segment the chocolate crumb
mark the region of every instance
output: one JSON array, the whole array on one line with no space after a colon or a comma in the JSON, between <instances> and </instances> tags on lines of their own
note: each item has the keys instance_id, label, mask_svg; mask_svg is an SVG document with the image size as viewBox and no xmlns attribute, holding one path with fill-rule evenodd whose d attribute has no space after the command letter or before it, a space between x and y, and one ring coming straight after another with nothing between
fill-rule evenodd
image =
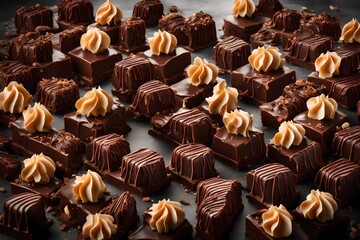
<instances>
[{"instance_id":1,"label":"chocolate crumb","mask_svg":"<svg viewBox=\"0 0 360 240\"><path fill-rule=\"evenodd\" d=\"M142 201L143 199L143 202L150 202L151 200L151 198L149 197L143 197Z\"/></svg>"},{"instance_id":2,"label":"chocolate crumb","mask_svg":"<svg viewBox=\"0 0 360 240\"><path fill-rule=\"evenodd\" d=\"M189 189L185 189L185 193L190 193L191 191Z\"/></svg>"},{"instance_id":3,"label":"chocolate crumb","mask_svg":"<svg viewBox=\"0 0 360 240\"><path fill-rule=\"evenodd\" d=\"M190 205L190 202L188 201L184 198L183 197L180 201L180 203L187 206L188 205Z\"/></svg>"},{"instance_id":4,"label":"chocolate crumb","mask_svg":"<svg viewBox=\"0 0 360 240\"><path fill-rule=\"evenodd\" d=\"M47 207L46 211L49 212L53 211L54 209L54 207L50 206L48 207Z\"/></svg>"},{"instance_id":5,"label":"chocolate crumb","mask_svg":"<svg viewBox=\"0 0 360 240\"><path fill-rule=\"evenodd\" d=\"M338 6L334 5L331 5L329 6L330 10L338 12L339 10L340 12L340 8Z\"/></svg>"},{"instance_id":6,"label":"chocolate crumb","mask_svg":"<svg viewBox=\"0 0 360 240\"><path fill-rule=\"evenodd\" d=\"M57 214L57 212L55 211L51 211L51 215L54 216L58 215Z\"/></svg>"},{"instance_id":7,"label":"chocolate crumb","mask_svg":"<svg viewBox=\"0 0 360 240\"><path fill-rule=\"evenodd\" d=\"M61 223L60 226L60 230L62 231L66 231L64 230L68 229L69 225L65 223Z\"/></svg>"},{"instance_id":8,"label":"chocolate crumb","mask_svg":"<svg viewBox=\"0 0 360 240\"><path fill-rule=\"evenodd\" d=\"M0 187L0 191L1 193L5 193L7 191L4 187Z\"/></svg>"},{"instance_id":9,"label":"chocolate crumb","mask_svg":"<svg viewBox=\"0 0 360 240\"><path fill-rule=\"evenodd\" d=\"M177 13L179 10L177 6L173 5L169 7L169 12L173 13Z\"/></svg>"}]
</instances>

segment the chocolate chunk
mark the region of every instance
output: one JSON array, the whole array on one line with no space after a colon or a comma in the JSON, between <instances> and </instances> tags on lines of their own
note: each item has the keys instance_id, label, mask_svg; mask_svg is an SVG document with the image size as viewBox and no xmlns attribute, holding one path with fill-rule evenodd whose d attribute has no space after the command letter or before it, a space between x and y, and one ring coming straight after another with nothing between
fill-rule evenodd
<instances>
[{"instance_id":1,"label":"chocolate chunk","mask_svg":"<svg viewBox=\"0 0 360 240\"><path fill-rule=\"evenodd\" d=\"M72 29L68 29L56 34L51 35L51 39L53 46L53 48L65 54L66 54L71 50L79 46L80 46L80 40L81 36L85 33L85 30L83 26L77 26L79 27L75 27Z\"/></svg>"},{"instance_id":2,"label":"chocolate chunk","mask_svg":"<svg viewBox=\"0 0 360 240\"><path fill-rule=\"evenodd\" d=\"M61 30L71 29L77 26L86 26L94 21L93 8L92 3L88 0L61 0L58 6L58 17L57 22Z\"/></svg>"},{"instance_id":3,"label":"chocolate chunk","mask_svg":"<svg viewBox=\"0 0 360 240\"><path fill-rule=\"evenodd\" d=\"M150 202L153 200L149 197L143 197L142 200L144 202Z\"/></svg>"},{"instance_id":4,"label":"chocolate chunk","mask_svg":"<svg viewBox=\"0 0 360 240\"><path fill-rule=\"evenodd\" d=\"M174 35L177 39L177 44L180 46L188 46L189 42L189 36L187 35L187 31L188 25L186 21L185 17L180 14L176 13L168 13L170 14L163 15L161 19L159 21L159 28L164 31L164 30Z\"/></svg>"},{"instance_id":5,"label":"chocolate chunk","mask_svg":"<svg viewBox=\"0 0 360 240\"><path fill-rule=\"evenodd\" d=\"M336 132L333 139L333 143L332 148L334 153L339 156L348 159L353 162L359 164L360 162L360 126L353 126L348 128L340 130L341 131Z\"/></svg>"},{"instance_id":6,"label":"chocolate chunk","mask_svg":"<svg viewBox=\"0 0 360 240\"><path fill-rule=\"evenodd\" d=\"M9 181L13 181L18 177L21 172L21 163L18 161L17 161L16 157L5 152L1 151L0 152L0 174L1 178L3 178Z\"/></svg>"},{"instance_id":7,"label":"chocolate chunk","mask_svg":"<svg viewBox=\"0 0 360 240\"><path fill-rule=\"evenodd\" d=\"M122 51L126 53L136 53L141 51L145 51L149 49L148 45L146 43L146 26L144 20L140 18L129 17L123 21L120 27L119 34L119 41L120 51Z\"/></svg>"},{"instance_id":8,"label":"chocolate chunk","mask_svg":"<svg viewBox=\"0 0 360 240\"><path fill-rule=\"evenodd\" d=\"M302 18L301 14L295 10L293 10L285 8L275 13L273 17L272 18L272 28L283 31L284 32L292 32L299 29L300 27L300 22Z\"/></svg>"},{"instance_id":9,"label":"chocolate chunk","mask_svg":"<svg viewBox=\"0 0 360 240\"><path fill-rule=\"evenodd\" d=\"M161 1L159 0L142 0L134 5L133 12L132 16L140 18L144 20L146 24L146 27L150 27L157 26L160 18L162 17L164 9L164 7Z\"/></svg>"},{"instance_id":10,"label":"chocolate chunk","mask_svg":"<svg viewBox=\"0 0 360 240\"><path fill-rule=\"evenodd\" d=\"M283 6L279 0L260 0L258 5L256 7L256 12L260 13L270 18L272 18L275 13L283 9Z\"/></svg>"},{"instance_id":11,"label":"chocolate chunk","mask_svg":"<svg viewBox=\"0 0 360 240\"><path fill-rule=\"evenodd\" d=\"M181 204L187 206L192 204L184 198L183 197L180 201Z\"/></svg>"},{"instance_id":12,"label":"chocolate chunk","mask_svg":"<svg viewBox=\"0 0 360 240\"><path fill-rule=\"evenodd\" d=\"M7 192L7 191L4 187L0 187L0 192L3 193Z\"/></svg>"},{"instance_id":13,"label":"chocolate chunk","mask_svg":"<svg viewBox=\"0 0 360 240\"><path fill-rule=\"evenodd\" d=\"M306 26L307 30L311 32L313 34L317 34L324 35L332 37L334 41L338 41L341 35L341 33L340 20L337 18L325 12L324 12L320 14L317 14L309 19L306 24Z\"/></svg>"},{"instance_id":14,"label":"chocolate chunk","mask_svg":"<svg viewBox=\"0 0 360 240\"><path fill-rule=\"evenodd\" d=\"M27 33L25 32L35 31L36 27L41 26L46 26L50 28L53 28L53 14L51 10L46 6L43 6L39 4L35 4L37 5L29 6L23 6L16 10L15 19L15 24L18 33Z\"/></svg>"}]
</instances>

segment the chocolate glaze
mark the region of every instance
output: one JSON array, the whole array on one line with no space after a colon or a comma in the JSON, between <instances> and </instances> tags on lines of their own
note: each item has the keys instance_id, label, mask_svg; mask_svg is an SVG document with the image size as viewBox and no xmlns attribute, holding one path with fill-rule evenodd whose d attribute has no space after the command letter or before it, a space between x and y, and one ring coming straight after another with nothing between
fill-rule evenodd
<instances>
[{"instance_id":1,"label":"chocolate glaze","mask_svg":"<svg viewBox=\"0 0 360 240\"><path fill-rule=\"evenodd\" d=\"M348 128L340 130L341 131L336 132L333 139L333 143L332 148L334 153L339 156L348 159L353 162L359 164L360 162L360 126L353 126Z\"/></svg>"},{"instance_id":2,"label":"chocolate glaze","mask_svg":"<svg viewBox=\"0 0 360 240\"><path fill-rule=\"evenodd\" d=\"M347 159L342 158L328 164L319 170L316 176L315 183L317 188L321 189L320 190L328 192L332 194L334 198L340 206L344 207L350 204L353 199L358 199L354 197L359 196L360 190L360 166Z\"/></svg>"},{"instance_id":3,"label":"chocolate glaze","mask_svg":"<svg viewBox=\"0 0 360 240\"><path fill-rule=\"evenodd\" d=\"M317 34L324 35L332 37L335 41L338 41L341 35L341 33L340 20L337 18L325 12L324 12L320 14L317 14L309 19L306 23L307 30L311 33L313 34Z\"/></svg>"},{"instance_id":4,"label":"chocolate glaze","mask_svg":"<svg viewBox=\"0 0 360 240\"><path fill-rule=\"evenodd\" d=\"M21 172L21 164L17 159L16 157L0 150L0 174L1 178L3 178L9 181L14 181L18 176Z\"/></svg>"},{"instance_id":5,"label":"chocolate glaze","mask_svg":"<svg viewBox=\"0 0 360 240\"><path fill-rule=\"evenodd\" d=\"M57 19L59 26L62 30L74 28L72 27L76 26L86 26L94 21L93 8L92 3L88 0L61 0L58 6L58 19Z\"/></svg>"},{"instance_id":6,"label":"chocolate glaze","mask_svg":"<svg viewBox=\"0 0 360 240\"><path fill-rule=\"evenodd\" d=\"M283 6L279 0L259 0L259 4L256 7L256 12L260 13L270 18L272 18L275 13L283 9Z\"/></svg>"},{"instance_id":7,"label":"chocolate glaze","mask_svg":"<svg viewBox=\"0 0 360 240\"><path fill-rule=\"evenodd\" d=\"M349 75L355 72L357 72L360 64L360 44L358 43L352 43L348 44L343 44L338 48L334 51L340 56L341 60L339 69L340 75Z\"/></svg>"},{"instance_id":8,"label":"chocolate glaze","mask_svg":"<svg viewBox=\"0 0 360 240\"><path fill-rule=\"evenodd\" d=\"M189 37L186 33L186 29L188 28L188 25L186 21L185 22L185 17L180 14L176 13L168 13L170 14L163 15L161 19L159 21L159 28L164 31L164 30L174 35L177 39L177 44L180 46L188 46L189 44Z\"/></svg>"},{"instance_id":9,"label":"chocolate glaze","mask_svg":"<svg viewBox=\"0 0 360 240\"><path fill-rule=\"evenodd\" d=\"M246 195L250 202L254 203L260 208L267 208L273 205L277 206L281 204L288 208L290 208L296 205L300 197L300 193L295 187L296 180L294 175L290 169L281 164L277 163L270 163L250 171L246 173L246 188L250 192Z\"/></svg>"},{"instance_id":10,"label":"chocolate glaze","mask_svg":"<svg viewBox=\"0 0 360 240\"><path fill-rule=\"evenodd\" d=\"M35 4L37 5L29 6L23 6L16 10L15 19L15 24L18 33L25 33L31 31L35 31L36 27L39 26L47 26L51 28L53 28L53 14L51 10L46 6L43 6L39 4Z\"/></svg>"},{"instance_id":11,"label":"chocolate glaze","mask_svg":"<svg viewBox=\"0 0 360 240\"><path fill-rule=\"evenodd\" d=\"M146 27L150 27L157 26L160 18L162 17L164 9L164 7L161 1L159 0L143 0L139 2L138 2L134 5L133 12L132 16L140 18L144 20L146 24Z\"/></svg>"},{"instance_id":12,"label":"chocolate glaze","mask_svg":"<svg viewBox=\"0 0 360 240\"><path fill-rule=\"evenodd\" d=\"M302 18L301 14L295 10L285 8L275 13L272 18L272 28L286 32L292 32L299 29L300 27L300 22Z\"/></svg>"},{"instance_id":13,"label":"chocolate glaze","mask_svg":"<svg viewBox=\"0 0 360 240\"><path fill-rule=\"evenodd\" d=\"M120 27L119 34L119 41L120 51L122 51L126 53L136 53L141 51L145 51L149 49L148 45L146 43L146 26L144 21L140 18L129 17L123 21Z\"/></svg>"},{"instance_id":14,"label":"chocolate glaze","mask_svg":"<svg viewBox=\"0 0 360 240\"><path fill-rule=\"evenodd\" d=\"M51 35L51 39L53 46L53 48L65 54L66 54L71 50L79 46L80 46L80 40L81 36L85 33L85 29L84 26L78 26L71 29L67 29L59 33Z\"/></svg>"}]
</instances>

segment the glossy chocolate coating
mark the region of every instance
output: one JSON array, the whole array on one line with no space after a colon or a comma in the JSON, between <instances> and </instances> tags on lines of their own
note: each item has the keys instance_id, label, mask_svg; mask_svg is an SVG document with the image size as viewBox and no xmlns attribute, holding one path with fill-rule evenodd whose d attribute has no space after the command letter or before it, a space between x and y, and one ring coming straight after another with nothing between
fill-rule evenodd
<instances>
[{"instance_id":1,"label":"glossy chocolate coating","mask_svg":"<svg viewBox=\"0 0 360 240\"><path fill-rule=\"evenodd\" d=\"M340 20L337 18L325 12L324 12L320 14L317 14L309 19L306 24L307 30L313 34L317 34L324 35L332 37L335 41L339 40L341 33Z\"/></svg>"},{"instance_id":2,"label":"glossy chocolate coating","mask_svg":"<svg viewBox=\"0 0 360 240\"><path fill-rule=\"evenodd\" d=\"M71 108L79 98L79 91L77 83L73 80L70 80L58 78L54 78L50 79L44 79L40 81L37 88L36 97L36 101L41 103L41 104L45 105L48 110L53 113L60 113L65 111Z\"/></svg>"},{"instance_id":3,"label":"glossy chocolate coating","mask_svg":"<svg viewBox=\"0 0 360 240\"><path fill-rule=\"evenodd\" d=\"M260 208L267 208L273 205L277 206L281 204L288 208L296 206L300 196L300 192L295 188L296 179L294 173L288 168L281 164L277 163L270 163L250 171L246 173L246 188L250 192L246 195L250 202L256 204Z\"/></svg>"},{"instance_id":4,"label":"glossy chocolate coating","mask_svg":"<svg viewBox=\"0 0 360 240\"><path fill-rule=\"evenodd\" d=\"M15 24L18 33L25 33L31 31L35 31L36 27L39 26L47 26L51 28L53 27L53 14L51 10L46 6L43 6L39 4L35 4L37 5L29 6L23 6L16 10L15 19Z\"/></svg>"},{"instance_id":5,"label":"glossy chocolate coating","mask_svg":"<svg viewBox=\"0 0 360 240\"><path fill-rule=\"evenodd\" d=\"M125 52L128 53L136 53L140 51L145 51L149 49L149 48L146 43L146 26L144 21L140 18L139 18L130 17L125 19L122 23L120 27L119 34L119 42L120 50Z\"/></svg>"},{"instance_id":6,"label":"glossy chocolate coating","mask_svg":"<svg viewBox=\"0 0 360 240\"><path fill-rule=\"evenodd\" d=\"M351 161L347 159L342 158L328 164L319 170L316 176L315 183L317 188L323 191L331 193L339 205L344 207L350 204L353 199L359 195L360 191L360 166Z\"/></svg>"},{"instance_id":7,"label":"glossy chocolate coating","mask_svg":"<svg viewBox=\"0 0 360 240\"><path fill-rule=\"evenodd\" d=\"M299 29L300 27L300 23L302 16L300 13L295 10L287 9L285 8L275 13L272 18L272 27L275 29L280 30L286 32L292 32Z\"/></svg>"},{"instance_id":8,"label":"glossy chocolate coating","mask_svg":"<svg viewBox=\"0 0 360 240\"><path fill-rule=\"evenodd\" d=\"M21 165L20 161L17 161L16 157L0 150L0 174L1 178L3 178L9 181L14 181L18 176L21 172Z\"/></svg>"},{"instance_id":9,"label":"glossy chocolate coating","mask_svg":"<svg viewBox=\"0 0 360 240\"><path fill-rule=\"evenodd\" d=\"M347 44L343 44L338 48L335 51L341 59L340 65L339 69L340 75L349 75L355 72L358 72L358 68L360 64L360 43L351 43Z\"/></svg>"},{"instance_id":10,"label":"glossy chocolate coating","mask_svg":"<svg viewBox=\"0 0 360 240\"><path fill-rule=\"evenodd\" d=\"M334 153L339 156L348 159L353 162L359 164L360 162L360 126L351 126L351 127L337 131L334 136L332 148Z\"/></svg>"},{"instance_id":11,"label":"glossy chocolate coating","mask_svg":"<svg viewBox=\"0 0 360 240\"><path fill-rule=\"evenodd\" d=\"M79 46L80 46L80 40L81 36L85 33L85 29L84 26L78 26L71 29L67 29L59 33L54 34L51 36L51 40L53 45L53 48L65 54L66 54L73 49Z\"/></svg>"},{"instance_id":12,"label":"glossy chocolate coating","mask_svg":"<svg viewBox=\"0 0 360 240\"><path fill-rule=\"evenodd\" d=\"M75 28L73 27L78 26L86 26L94 21L94 17L93 12L94 11L92 3L88 0L61 0L58 6L58 22L59 26L62 30Z\"/></svg>"},{"instance_id":13,"label":"glossy chocolate coating","mask_svg":"<svg viewBox=\"0 0 360 240\"><path fill-rule=\"evenodd\" d=\"M259 4L256 7L256 12L260 13L270 18L272 18L275 13L283 9L283 6L279 0L259 0Z\"/></svg>"},{"instance_id":14,"label":"glossy chocolate coating","mask_svg":"<svg viewBox=\"0 0 360 240\"><path fill-rule=\"evenodd\" d=\"M202 181L197 187L196 204L197 204L196 215L197 220L196 229L198 234L204 239L223 239L224 235L229 231L239 211L243 209L241 194L242 191L240 182L236 180L226 180L219 178L213 178Z\"/></svg>"},{"instance_id":15,"label":"glossy chocolate coating","mask_svg":"<svg viewBox=\"0 0 360 240\"><path fill-rule=\"evenodd\" d=\"M281 43L277 33L276 32L276 31L269 27L262 27L259 31L255 33L250 36L250 40L252 49L257 49L255 48L261 47L267 45L271 45L275 46ZM288 46L286 46L283 45L284 49Z\"/></svg>"},{"instance_id":16,"label":"glossy chocolate coating","mask_svg":"<svg viewBox=\"0 0 360 240\"><path fill-rule=\"evenodd\" d=\"M163 15L161 19L159 21L159 28L164 31L164 30L174 35L177 39L177 44L180 46L188 46L189 42L189 38L186 31L188 27L185 17L180 14L176 13L168 13L170 14Z\"/></svg>"},{"instance_id":17,"label":"glossy chocolate coating","mask_svg":"<svg viewBox=\"0 0 360 240\"><path fill-rule=\"evenodd\" d=\"M146 27L153 27L158 25L159 20L162 16L163 15L164 7L161 1L159 0L143 0L139 2L138 2L134 5L133 12L132 16L140 18L144 20L146 25Z\"/></svg>"}]
</instances>

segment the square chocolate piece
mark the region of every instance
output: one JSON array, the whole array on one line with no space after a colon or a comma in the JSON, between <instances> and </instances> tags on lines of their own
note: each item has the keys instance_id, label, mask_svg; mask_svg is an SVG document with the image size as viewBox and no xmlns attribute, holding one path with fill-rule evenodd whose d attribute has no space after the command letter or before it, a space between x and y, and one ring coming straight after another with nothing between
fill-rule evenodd
<instances>
[{"instance_id":1,"label":"square chocolate piece","mask_svg":"<svg viewBox=\"0 0 360 240\"><path fill-rule=\"evenodd\" d=\"M235 36L247 42L249 42L250 38L251 35L259 31L263 24L269 21L271 19L261 14L254 13L251 17L236 17L232 15L229 16L224 19L224 24L222 28L224 32L224 36Z\"/></svg>"},{"instance_id":2,"label":"square chocolate piece","mask_svg":"<svg viewBox=\"0 0 360 240\"><path fill-rule=\"evenodd\" d=\"M353 162L359 164L360 164L360 126L354 126L344 129L340 130L335 133L332 143L333 142L332 148L334 153L338 156L348 159Z\"/></svg>"},{"instance_id":3,"label":"square chocolate piece","mask_svg":"<svg viewBox=\"0 0 360 240\"><path fill-rule=\"evenodd\" d=\"M108 134L112 133L116 133L120 135L123 135L129 132L131 129L127 123L125 106L119 103L115 103L112 108L112 111L104 116L100 116L96 117L90 116L88 117L82 114L77 114L76 111L65 115L64 118L65 130L73 134L80 139L85 150L85 145L91 142L94 138Z\"/></svg>"},{"instance_id":4,"label":"square chocolate piece","mask_svg":"<svg viewBox=\"0 0 360 240\"><path fill-rule=\"evenodd\" d=\"M102 25L95 22L95 23L89 25L88 28L93 27L93 28L97 28L104 32L110 37L111 43L111 44L115 45L118 44L119 40L119 32L121 21L117 24L119 25L111 24L113 25Z\"/></svg>"},{"instance_id":5,"label":"square chocolate piece","mask_svg":"<svg viewBox=\"0 0 360 240\"><path fill-rule=\"evenodd\" d=\"M174 111L176 107L175 104L175 94L172 88L157 80L152 80L141 85L138 89L133 102L128 109L128 113L136 120L150 121L150 120L156 113L160 113L165 114Z\"/></svg>"},{"instance_id":6,"label":"square chocolate piece","mask_svg":"<svg viewBox=\"0 0 360 240\"><path fill-rule=\"evenodd\" d=\"M294 70L292 70L285 66L282 68L274 71L270 71L266 73L257 71L249 64L247 64L233 71L230 76L231 86L237 88L242 98L251 102L259 106L260 105L266 102L269 102L274 100L281 95L284 88L288 85L295 82L296 78L296 74Z\"/></svg>"},{"instance_id":7,"label":"square chocolate piece","mask_svg":"<svg viewBox=\"0 0 360 240\"><path fill-rule=\"evenodd\" d=\"M338 41L341 35L341 33L340 20L337 18L325 12L324 12L320 14L316 14L306 21L305 27L311 34L315 34L324 35L332 37L334 41Z\"/></svg>"},{"instance_id":8,"label":"square chocolate piece","mask_svg":"<svg viewBox=\"0 0 360 240\"><path fill-rule=\"evenodd\" d=\"M325 93L336 100L339 105L347 109L351 110L355 110L357 101L360 99L360 72L355 72L345 76L335 76L328 78L320 78L318 72L312 72L308 77L308 81L312 82L319 85L325 85L326 89Z\"/></svg>"},{"instance_id":9,"label":"square chocolate piece","mask_svg":"<svg viewBox=\"0 0 360 240\"><path fill-rule=\"evenodd\" d=\"M123 190L129 191L142 197L150 196L160 191L168 186L171 181L171 177L167 174L164 161L161 155L151 150L143 148L123 156L120 169L116 171L106 173L106 181L111 184Z\"/></svg>"},{"instance_id":10,"label":"square chocolate piece","mask_svg":"<svg viewBox=\"0 0 360 240\"><path fill-rule=\"evenodd\" d=\"M256 7L256 11L270 18L272 18L274 14L278 11L282 10L284 8L280 1L278 0L259 0L259 2L257 6Z\"/></svg>"},{"instance_id":11,"label":"square chocolate piece","mask_svg":"<svg viewBox=\"0 0 360 240\"><path fill-rule=\"evenodd\" d=\"M208 115L196 108L190 110L182 108L176 112L168 115L159 113L154 116L151 120L151 124L153 125L153 129L149 129L149 134L153 136L161 139L170 143L174 145L179 145L189 143L196 143L207 144L211 143L215 130L214 126Z\"/></svg>"},{"instance_id":12,"label":"square chocolate piece","mask_svg":"<svg viewBox=\"0 0 360 240\"><path fill-rule=\"evenodd\" d=\"M245 137L239 134L238 135L232 134L227 131L226 127L223 127L218 130L214 136L212 144L212 148L215 154L217 160L222 161L238 170L244 168L249 167L257 163L266 158L266 146L264 140L264 134L262 131L255 129L249 132L249 137Z\"/></svg>"},{"instance_id":13,"label":"square chocolate piece","mask_svg":"<svg viewBox=\"0 0 360 240\"><path fill-rule=\"evenodd\" d=\"M21 162L17 160L18 159L14 156L0 150L0 174L1 178L5 179L8 181L13 181L18 177L21 172L22 167L21 166Z\"/></svg>"},{"instance_id":14,"label":"square chocolate piece","mask_svg":"<svg viewBox=\"0 0 360 240\"><path fill-rule=\"evenodd\" d=\"M156 79L161 81L168 85L173 84L181 80L185 77L184 74L185 69L191 64L191 56L190 52L181 47L177 47L173 53L169 54L154 55L150 50L143 52L137 53L136 56L149 60L152 65L153 77L152 79Z\"/></svg>"},{"instance_id":15,"label":"square chocolate piece","mask_svg":"<svg viewBox=\"0 0 360 240\"><path fill-rule=\"evenodd\" d=\"M15 24L18 33L24 33L32 31L35 31L36 27L41 26L47 26L51 28L53 28L53 13L47 6L43 6L39 4L35 4L37 5L29 6L23 6L16 10L15 19Z\"/></svg>"},{"instance_id":16,"label":"square chocolate piece","mask_svg":"<svg viewBox=\"0 0 360 240\"><path fill-rule=\"evenodd\" d=\"M145 51L149 49L149 47L146 43L146 26L144 21L140 18L139 18L130 17L125 19L122 23L120 27L119 34L118 39L119 37L119 50L126 53L136 53L141 51Z\"/></svg>"},{"instance_id":17,"label":"square chocolate piece","mask_svg":"<svg viewBox=\"0 0 360 240\"><path fill-rule=\"evenodd\" d=\"M321 147L324 157L332 153L332 142L334 135L338 129L340 129L342 125L349 120L349 116L339 111L335 113L334 119L326 119L320 120L312 119L308 117L308 110L296 116L293 121L303 126L306 131L305 136L310 139L319 143Z\"/></svg>"},{"instance_id":18,"label":"square chocolate piece","mask_svg":"<svg viewBox=\"0 0 360 240\"><path fill-rule=\"evenodd\" d=\"M186 32L188 26L186 20L184 16L178 13L170 13L163 15L161 19L159 21L159 29L163 31L166 31L172 34L177 38L177 42L178 46L182 46L184 47L189 45L189 39Z\"/></svg>"},{"instance_id":19,"label":"square chocolate piece","mask_svg":"<svg viewBox=\"0 0 360 240\"><path fill-rule=\"evenodd\" d=\"M230 72L248 63L248 58L251 54L250 45L246 42L234 36L231 36L224 39L217 44L214 49L215 55L215 59L216 65L220 68L221 72Z\"/></svg>"},{"instance_id":20,"label":"square chocolate piece","mask_svg":"<svg viewBox=\"0 0 360 240\"><path fill-rule=\"evenodd\" d=\"M73 49L79 46L80 46L80 42L81 36L85 33L85 29L83 26L79 26L72 29L68 29L63 31L59 33L54 34L51 36L51 40L53 45L53 48L65 54L66 54Z\"/></svg>"},{"instance_id":21,"label":"square chocolate piece","mask_svg":"<svg viewBox=\"0 0 360 240\"><path fill-rule=\"evenodd\" d=\"M360 43L344 43L346 44L341 44L340 47L335 50L335 51L341 59L339 70L340 75L344 75L343 76L352 74L353 73L358 72L360 63Z\"/></svg>"},{"instance_id":22,"label":"square chocolate piece","mask_svg":"<svg viewBox=\"0 0 360 240\"><path fill-rule=\"evenodd\" d=\"M136 93L138 88L145 83L153 79L152 77L153 73L152 66L149 60L139 57L129 57L123 60L116 63L114 69L112 79L112 84L114 88L112 90L112 94L118 97L123 101L128 102L132 101Z\"/></svg>"},{"instance_id":23,"label":"square chocolate piece","mask_svg":"<svg viewBox=\"0 0 360 240\"><path fill-rule=\"evenodd\" d=\"M61 113L73 107L75 103L79 98L79 91L77 83L73 80L69 80L60 78L52 78L50 79L44 79L38 83L36 95L36 101L44 105L50 112L55 113Z\"/></svg>"},{"instance_id":24,"label":"square chocolate piece","mask_svg":"<svg viewBox=\"0 0 360 240\"><path fill-rule=\"evenodd\" d=\"M213 151L209 148L201 144L185 144L177 147L173 150L172 155L170 160L170 164L167 168L168 172L170 172L173 178L180 183L183 184L191 190L196 192L196 187L199 182L219 175L215 168L214 159L214 155Z\"/></svg>"},{"instance_id":25,"label":"square chocolate piece","mask_svg":"<svg viewBox=\"0 0 360 240\"><path fill-rule=\"evenodd\" d=\"M99 54L95 54L87 50L83 50L81 47L77 47L68 53L71 58L72 63L75 71L79 76L79 77L85 84L94 86L99 84L109 78L110 78L113 73L115 63L122 60L122 54L118 51L111 47L110 47L105 51Z\"/></svg>"},{"instance_id":26,"label":"square chocolate piece","mask_svg":"<svg viewBox=\"0 0 360 240\"><path fill-rule=\"evenodd\" d=\"M246 188L250 192L246 195L250 202L256 204L258 208L268 208L272 205L277 206L281 204L288 208L296 206L300 196L300 192L295 188L296 181L294 173L290 169L283 165L278 163L270 163L250 171L246 173Z\"/></svg>"},{"instance_id":27,"label":"square chocolate piece","mask_svg":"<svg viewBox=\"0 0 360 240\"><path fill-rule=\"evenodd\" d=\"M287 167L294 173L297 183L301 183L314 177L320 168L324 165L324 161L322 157L322 150L320 144L316 142L312 141L311 142L306 139L299 145L291 145L289 149L281 146L276 146L273 144L268 144L267 149L267 156L269 162L275 162L280 163Z\"/></svg>"},{"instance_id":28,"label":"square chocolate piece","mask_svg":"<svg viewBox=\"0 0 360 240\"><path fill-rule=\"evenodd\" d=\"M143 19L145 21L146 27L153 27L158 25L159 20L162 17L164 9L163 3L159 0L141 0L141 1L135 4L133 9L133 13L132 16L135 17Z\"/></svg>"},{"instance_id":29,"label":"square chocolate piece","mask_svg":"<svg viewBox=\"0 0 360 240\"><path fill-rule=\"evenodd\" d=\"M334 198L340 206L345 207L351 204L352 200L358 200L360 192L360 166L357 164L344 158L342 158L337 160L326 165L318 171L315 181L316 187L321 190L332 194Z\"/></svg>"},{"instance_id":30,"label":"square chocolate piece","mask_svg":"<svg viewBox=\"0 0 360 240\"><path fill-rule=\"evenodd\" d=\"M93 7L92 3L88 0L61 0L58 6L58 17L57 22L61 30L70 29L79 26L86 26L94 22Z\"/></svg>"}]
</instances>

